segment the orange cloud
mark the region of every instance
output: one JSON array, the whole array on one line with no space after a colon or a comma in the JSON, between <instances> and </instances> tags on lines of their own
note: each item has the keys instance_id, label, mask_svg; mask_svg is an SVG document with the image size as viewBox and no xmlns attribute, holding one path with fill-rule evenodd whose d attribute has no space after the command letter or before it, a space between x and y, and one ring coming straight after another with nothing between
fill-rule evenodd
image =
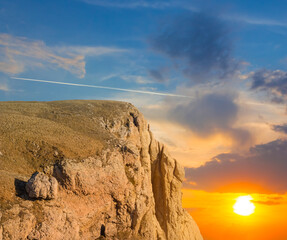
<instances>
[{"instance_id":1,"label":"orange cloud","mask_svg":"<svg viewBox=\"0 0 287 240\"><path fill-rule=\"evenodd\" d=\"M209 191L234 192L258 192L263 193L270 192L283 193L287 192L287 177L286 173L287 165L286 159L287 151L287 140L279 139L265 144L257 145L251 148L248 153L239 155L234 153L220 154L213 158L212 161L207 162L202 166L198 168L186 168L186 178L187 180L186 187L202 189ZM187 184L191 181L196 182L196 186Z\"/></svg>"}]
</instances>

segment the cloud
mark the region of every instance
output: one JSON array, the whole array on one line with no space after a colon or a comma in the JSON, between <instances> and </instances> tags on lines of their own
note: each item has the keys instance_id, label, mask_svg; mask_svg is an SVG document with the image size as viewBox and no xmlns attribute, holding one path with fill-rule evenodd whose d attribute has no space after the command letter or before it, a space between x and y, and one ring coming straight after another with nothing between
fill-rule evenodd
<instances>
[{"instance_id":1,"label":"cloud","mask_svg":"<svg viewBox=\"0 0 287 240\"><path fill-rule=\"evenodd\" d=\"M276 205L283 204L285 203L284 198L284 197L277 195L274 196L270 195L263 195L259 196L260 200L251 200L251 202L258 204L266 205L271 206ZM257 197L256 197L257 199L259 198Z\"/></svg>"},{"instance_id":2,"label":"cloud","mask_svg":"<svg viewBox=\"0 0 287 240\"><path fill-rule=\"evenodd\" d=\"M140 84L146 84L153 83L153 81L152 80L140 75L121 75L120 78L124 80L124 81L137 83Z\"/></svg>"},{"instance_id":3,"label":"cloud","mask_svg":"<svg viewBox=\"0 0 287 240\"><path fill-rule=\"evenodd\" d=\"M111 47L99 47L81 46L63 46L65 47L61 47L53 48L59 52L64 53L68 53L75 54L87 57L93 57L110 54L126 52L129 50L117 48Z\"/></svg>"},{"instance_id":4,"label":"cloud","mask_svg":"<svg viewBox=\"0 0 287 240\"><path fill-rule=\"evenodd\" d=\"M84 77L86 72L85 67L86 64L85 59L86 56L98 56L106 54L117 53L125 50L115 48L99 47L75 46L51 47L47 46L43 41L36 40L32 40L22 37L17 37L7 34L0 34L0 71L7 74L17 74L23 72L29 68L37 68L41 67L60 68L70 72L81 78Z\"/></svg>"},{"instance_id":5,"label":"cloud","mask_svg":"<svg viewBox=\"0 0 287 240\"><path fill-rule=\"evenodd\" d=\"M257 90L262 91L266 93L270 96L272 102L278 103L282 103L286 101L287 95L287 72L282 71L280 70L276 70L272 71L270 70L262 69L255 72L250 75L252 83L251 88L253 90Z\"/></svg>"},{"instance_id":6,"label":"cloud","mask_svg":"<svg viewBox=\"0 0 287 240\"><path fill-rule=\"evenodd\" d=\"M156 82L160 82L161 83L166 81L165 77L164 77L162 72L161 70L151 69L149 70L148 71L149 74Z\"/></svg>"},{"instance_id":7,"label":"cloud","mask_svg":"<svg viewBox=\"0 0 287 240\"><path fill-rule=\"evenodd\" d=\"M272 200L266 201L258 201L252 200L251 202L258 204L266 205L270 206L274 205L278 205L282 203L281 202L275 201L270 201Z\"/></svg>"},{"instance_id":8,"label":"cloud","mask_svg":"<svg viewBox=\"0 0 287 240\"><path fill-rule=\"evenodd\" d=\"M189 10L195 12L199 12L199 7L195 3L197 2L192 2L185 0L127 0L120 0L116 1L110 0L81 0L88 4L104 7L121 8L131 9L140 8L164 9L175 8ZM222 15L222 19L241 22L252 25L267 26L280 26L284 27L287 26L287 22L270 19L264 18L255 18L251 16L235 13ZM204 5L208 4L205 1ZM211 8L211 6L208 7ZM201 5L203 4L198 4Z\"/></svg>"},{"instance_id":9,"label":"cloud","mask_svg":"<svg viewBox=\"0 0 287 240\"><path fill-rule=\"evenodd\" d=\"M237 116L238 110L238 105L234 102L234 98L231 94L229 95L213 93L212 94L208 94L198 98L195 102L191 102L187 105L180 105L173 109L171 113L171 117L184 125L188 126L191 129L200 135L208 135L220 130L224 129L232 125L235 121Z\"/></svg>"},{"instance_id":10,"label":"cloud","mask_svg":"<svg viewBox=\"0 0 287 240\"><path fill-rule=\"evenodd\" d=\"M207 2L197 4L193 0L193 2L186 0L116 0L118 1L110 0L82 0L82 2L93 5L103 7L111 8L134 9L146 8L163 10L170 9L188 10L192 12L198 12L203 8L213 9L214 6ZM227 12L229 13L221 14L220 18L227 21L244 23L246 24L258 26L270 26L287 27L287 22L284 20L277 20L266 18L254 18L254 16L232 12L233 13ZM220 7L217 3L217 8ZM223 7L222 8L225 8L224 4Z\"/></svg>"},{"instance_id":11,"label":"cloud","mask_svg":"<svg viewBox=\"0 0 287 240\"><path fill-rule=\"evenodd\" d=\"M244 15L232 14L234 15L225 14L227 15L223 15L222 18L228 20L232 21L236 21L252 25L267 26L273 26L286 27L287 25L287 23L283 21L279 21L271 19L265 18L255 18L250 16Z\"/></svg>"},{"instance_id":12,"label":"cloud","mask_svg":"<svg viewBox=\"0 0 287 240\"><path fill-rule=\"evenodd\" d=\"M6 84L1 84L0 82L0 91L10 91L10 90Z\"/></svg>"},{"instance_id":13,"label":"cloud","mask_svg":"<svg viewBox=\"0 0 287 240\"><path fill-rule=\"evenodd\" d=\"M0 62L0 71L5 73L12 74L16 74L22 72L28 68L39 67L43 67L47 63L53 67L62 68L82 78L85 74L85 65L84 56L67 53L66 56L56 54L56 53L53 49L46 46L44 42L40 41L32 41L25 38L19 37L15 37L11 35L5 34L0 34L0 49L1 53ZM8 68L5 66L10 66Z\"/></svg>"},{"instance_id":14,"label":"cloud","mask_svg":"<svg viewBox=\"0 0 287 240\"><path fill-rule=\"evenodd\" d=\"M177 7L182 8L182 7L190 9L193 9L187 1L161 0L120 0L116 1L110 0L82 0L83 2L94 5L103 7L122 8L132 9L139 8L144 8L163 9Z\"/></svg>"},{"instance_id":15,"label":"cloud","mask_svg":"<svg viewBox=\"0 0 287 240\"><path fill-rule=\"evenodd\" d=\"M250 138L249 132L243 129L234 127L238 117L239 106L235 102L236 98L234 93L210 93L197 98L195 101L192 101L177 105L169 110L169 118L176 122L181 124L187 127L200 136L205 137L218 133L224 133L230 136L235 139L238 143L242 144L248 142Z\"/></svg>"},{"instance_id":16,"label":"cloud","mask_svg":"<svg viewBox=\"0 0 287 240\"><path fill-rule=\"evenodd\" d=\"M272 128L274 131L279 132L286 134L287 134L287 124L284 124L280 125L273 125Z\"/></svg>"},{"instance_id":17,"label":"cloud","mask_svg":"<svg viewBox=\"0 0 287 240\"><path fill-rule=\"evenodd\" d=\"M287 163L286 159L287 153L287 140L279 139L268 143L263 144L250 148L249 152L243 155L228 153L218 155L208 162L198 168L186 168L186 187L202 189L208 191L242 192L247 192L268 193L272 192L279 193L283 193L287 192L287 177L286 173L287 169ZM195 182L197 185L189 185L188 182Z\"/></svg>"},{"instance_id":18,"label":"cloud","mask_svg":"<svg viewBox=\"0 0 287 240\"><path fill-rule=\"evenodd\" d=\"M230 28L226 25L225 21L217 17L200 13L192 13L180 16L167 22L161 26L156 34L150 38L150 44L154 50L168 57L174 61L177 66L177 70L179 70L193 82L206 81L216 79L226 79L232 77L237 71L240 65L233 57L233 41L232 41Z\"/></svg>"}]
</instances>

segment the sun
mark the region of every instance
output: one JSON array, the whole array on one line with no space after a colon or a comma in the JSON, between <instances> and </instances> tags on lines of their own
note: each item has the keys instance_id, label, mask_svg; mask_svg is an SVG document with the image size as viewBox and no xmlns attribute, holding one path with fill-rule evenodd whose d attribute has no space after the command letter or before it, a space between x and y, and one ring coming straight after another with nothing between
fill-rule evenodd
<instances>
[{"instance_id":1,"label":"sun","mask_svg":"<svg viewBox=\"0 0 287 240\"><path fill-rule=\"evenodd\" d=\"M248 216L255 212L255 205L251 202L249 201L253 199L250 195L246 195L248 196L241 196L236 199L236 203L233 205L234 213L244 216Z\"/></svg>"}]
</instances>

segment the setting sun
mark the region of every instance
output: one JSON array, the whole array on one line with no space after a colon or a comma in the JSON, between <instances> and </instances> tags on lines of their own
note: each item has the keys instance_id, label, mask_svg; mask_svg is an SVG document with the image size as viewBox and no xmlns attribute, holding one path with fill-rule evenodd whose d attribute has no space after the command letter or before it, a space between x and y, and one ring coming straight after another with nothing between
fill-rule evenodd
<instances>
[{"instance_id":1,"label":"setting sun","mask_svg":"<svg viewBox=\"0 0 287 240\"><path fill-rule=\"evenodd\" d=\"M255 206L255 205L249 201L253 199L250 195L247 196L241 196L236 199L236 203L233 205L234 213L244 216L247 216L252 214L253 212L254 214Z\"/></svg>"}]
</instances>

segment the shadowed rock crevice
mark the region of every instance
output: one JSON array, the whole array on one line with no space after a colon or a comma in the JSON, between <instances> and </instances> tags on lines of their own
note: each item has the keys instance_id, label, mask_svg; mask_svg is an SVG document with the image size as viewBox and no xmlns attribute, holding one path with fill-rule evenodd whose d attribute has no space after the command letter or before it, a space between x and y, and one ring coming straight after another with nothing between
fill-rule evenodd
<instances>
[{"instance_id":1,"label":"shadowed rock crevice","mask_svg":"<svg viewBox=\"0 0 287 240\"><path fill-rule=\"evenodd\" d=\"M139 128L140 127L139 124L138 120L138 116L137 116L133 113L131 111L130 116L132 116L133 120L133 124L137 127Z\"/></svg>"},{"instance_id":2,"label":"shadowed rock crevice","mask_svg":"<svg viewBox=\"0 0 287 240\"><path fill-rule=\"evenodd\" d=\"M105 237L106 237L105 230L105 225L102 224L101 227L100 236Z\"/></svg>"}]
</instances>

